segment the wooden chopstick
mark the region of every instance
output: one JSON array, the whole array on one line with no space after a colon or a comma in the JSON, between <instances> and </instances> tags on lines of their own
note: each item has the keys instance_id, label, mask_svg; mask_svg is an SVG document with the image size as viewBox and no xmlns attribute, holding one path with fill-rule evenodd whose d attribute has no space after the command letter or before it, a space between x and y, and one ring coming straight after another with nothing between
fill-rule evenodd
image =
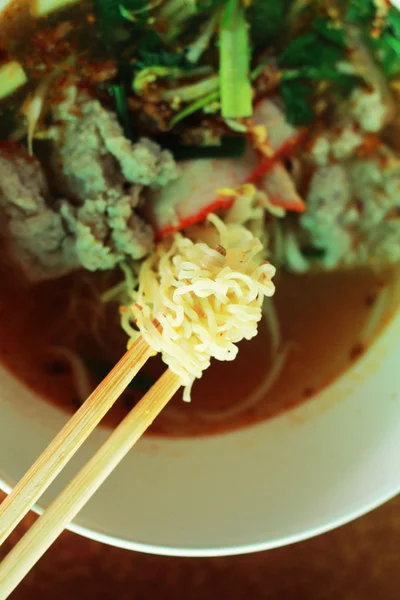
<instances>
[{"instance_id":1,"label":"wooden chopstick","mask_svg":"<svg viewBox=\"0 0 400 600\"><path fill-rule=\"evenodd\" d=\"M56 498L0 564L0 600L5 600L64 529L96 491L154 420L182 384L180 378L168 369L125 418L88 462L60 494Z\"/></svg>"},{"instance_id":2,"label":"wooden chopstick","mask_svg":"<svg viewBox=\"0 0 400 600\"><path fill-rule=\"evenodd\" d=\"M0 506L0 546L8 536L32 507L68 462L98 424L141 368L154 353L141 336L131 347L63 428L27 472Z\"/></svg>"}]
</instances>

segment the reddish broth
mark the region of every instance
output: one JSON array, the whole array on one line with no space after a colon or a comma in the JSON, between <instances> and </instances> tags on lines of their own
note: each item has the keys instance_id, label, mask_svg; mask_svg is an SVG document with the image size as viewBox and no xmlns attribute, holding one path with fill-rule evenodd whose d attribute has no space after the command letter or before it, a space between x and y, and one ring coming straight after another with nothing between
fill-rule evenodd
<instances>
[{"instance_id":1,"label":"reddish broth","mask_svg":"<svg viewBox=\"0 0 400 600\"><path fill-rule=\"evenodd\" d=\"M282 274L279 278L275 300L282 332L283 345L287 344L288 354L281 376L263 398L253 406L231 417L224 416L222 412L239 405L261 386L271 368L272 358L268 332L265 323L261 322L259 335L250 342L241 342L238 356L234 363L213 363L202 379L194 384L191 404L184 403L179 393L151 427L151 433L171 436L200 435L237 428L271 417L307 399L342 373L366 348L360 344L359 333L365 325L382 286L390 284L390 275L379 279L369 271L359 271L301 276ZM0 361L30 388L67 411L74 411L79 403L69 364L52 355L51 348L55 346L68 348L79 354L91 366L93 387L125 351L126 337L119 325L118 308L114 303L103 307L99 313L99 293L114 283L116 274L77 273L59 280L28 287L11 267L4 264L0 268L1 285L0 300ZM141 373L138 383L123 396L105 420L105 425L114 426L141 396L149 383L143 378L156 379L165 367L158 357L150 361Z\"/></svg>"}]
</instances>

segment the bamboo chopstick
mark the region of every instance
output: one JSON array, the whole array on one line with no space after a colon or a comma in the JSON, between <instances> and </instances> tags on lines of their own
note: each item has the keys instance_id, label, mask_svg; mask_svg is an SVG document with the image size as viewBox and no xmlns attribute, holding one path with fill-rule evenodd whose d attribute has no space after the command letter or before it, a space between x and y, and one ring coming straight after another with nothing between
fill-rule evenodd
<instances>
[{"instance_id":1,"label":"bamboo chopstick","mask_svg":"<svg viewBox=\"0 0 400 600\"><path fill-rule=\"evenodd\" d=\"M154 420L182 384L180 378L168 369L125 418L88 462L60 494L56 498L0 564L0 600L5 600L64 529L96 491Z\"/></svg>"},{"instance_id":2,"label":"bamboo chopstick","mask_svg":"<svg viewBox=\"0 0 400 600\"><path fill-rule=\"evenodd\" d=\"M8 536L32 507L80 447L115 402L141 368L154 353L141 336L125 354L79 409L71 418L45 450L38 458L0 506L0 546Z\"/></svg>"}]
</instances>

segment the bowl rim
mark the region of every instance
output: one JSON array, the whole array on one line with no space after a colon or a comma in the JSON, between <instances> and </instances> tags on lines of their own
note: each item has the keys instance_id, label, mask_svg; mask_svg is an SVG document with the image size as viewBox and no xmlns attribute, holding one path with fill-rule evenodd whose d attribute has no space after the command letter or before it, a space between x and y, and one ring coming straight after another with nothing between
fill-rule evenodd
<instances>
[{"instance_id":1,"label":"bowl rim","mask_svg":"<svg viewBox=\"0 0 400 600\"><path fill-rule=\"evenodd\" d=\"M293 534L279 537L265 541L232 545L193 547L157 544L135 541L119 536L101 532L91 527L72 522L64 529L94 541L118 548L153 555L187 558L205 558L241 555L275 549L310 539L322 534L329 532L363 516L391 500L400 494L400 481L395 481L393 485L371 500L358 505L354 510L347 511L336 518L330 519L314 527L307 527ZM368 351L390 331L394 323L398 321L400 327L400 304L391 313L390 318L374 336L374 340ZM13 486L8 483L0 475L0 490L7 494L11 492ZM44 508L39 504L35 504L31 510L38 515L44 513ZM328 389L344 376L347 370L324 389Z\"/></svg>"},{"instance_id":2,"label":"bowl rim","mask_svg":"<svg viewBox=\"0 0 400 600\"><path fill-rule=\"evenodd\" d=\"M65 530L70 531L88 539L114 547L122 549L154 555L187 558L205 558L235 556L270 550L290 545L310 539L338 528L351 522L365 515L396 497L400 492L400 483L387 493L340 518L332 520L320 526L303 530L294 535L278 538L272 541L230 546L195 548L175 547L142 543L99 532L87 527L71 522ZM11 491L12 487L0 478L0 489L8 495ZM40 505L34 505L32 511L40 515L45 511Z\"/></svg>"}]
</instances>

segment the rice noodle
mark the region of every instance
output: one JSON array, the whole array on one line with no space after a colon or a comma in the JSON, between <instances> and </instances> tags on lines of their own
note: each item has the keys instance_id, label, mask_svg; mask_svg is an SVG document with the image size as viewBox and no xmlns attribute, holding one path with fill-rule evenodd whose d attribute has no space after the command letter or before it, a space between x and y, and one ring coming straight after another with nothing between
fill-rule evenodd
<instances>
[{"instance_id":1,"label":"rice noodle","mask_svg":"<svg viewBox=\"0 0 400 600\"><path fill-rule=\"evenodd\" d=\"M28 149L30 156L33 156L33 140L38 124L43 112L46 97L49 91L50 84L50 80L47 76L33 93L33 94L26 99L21 109L21 113L26 117L28 129L27 132L27 137Z\"/></svg>"},{"instance_id":2,"label":"rice noodle","mask_svg":"<svg viewBox=\"0 0 400 600\"><path fill-rule=\"evenodd\" d=\"M65 347L58 346L50 348L50 351L53 355L61 358L67 361L71 368L73 380L78 397L81 403L85 402L85 401L92 392L94 388L90 378L90 376L84 363L80 356L71 350Z\"/></svg>"},{"instance_id":3,"label":"rice noodle","mask_svg":"<svg viewBox=\"0 0 400 600\"><path fill-rule=\"evenodd\" d=\"M200 239L194 240L180 234L159 244L155 252L143 263L139 276L139 289L133 295L134 302L131 306L129 317L135 319L139 332L154 350L161 353L164 361L174 373L180 376L185 387L184 400L189 401L192 384L210 364L211 357L220 360L234 360L238 351L236 344L243 339L251 340L257 333L257 325L262 317L262 305L265 296L270 297L275 292L271 279L275 273L275 268L268 262L261 262L255 258L263 251L262 243L247 229L240 224L225 224L215 215L209 215L208 220L215 229L217 243L212 248ZM127 321L125 311L124 328L135 338L134 331ZM161 332L154 324L155 319L161 324Z\"/></svg>"},{"instance_id":4,"label":"rice noodle","mask_svg":"<svg viewBox=\"0 0 400 600\"><path fill-rule=\"evenodd\" d=\"M265 319L270 336L270 341L272 354L274 357L277 353L281 344L281 336L280 325L276 310L275 305L273 300L265 300L263 304L262 312Z\"/></svg>"},{"instance_id":5,"label":"rice noodle","mask_svg":"<svg viewBox=\"0 0 400 600\"><path fill-rule=\"evenodd\" d=\"M203 420L215 422L222 421L238 416L246 412L254 409L265 397L279 378L286 360L288 352L288 348L286 348L278 354L277 354L272 365L261 384L255 391L244 399L241 403L237 403L233 406L224 410L206 412L208 411L197 411L195 415Z\"/></svg>"},{"instance_id":6,"label":"rice noodle","mask_svg":"<svg viewBox=\"0 0 400 600\"><path fill-rule=\"evenodd\" d=\"M296 237L294 232L288 230L285 237L285 254L286 264L289 269L299 274L307 272L310 268L309 263L302 253L299 247L298 241Z\"/></svg>"},{"instance_id":7,"label":"rice noodle","mask_svg":"<svg viewBox=\"0 0 400 600\"><path fill-rule=\"evenodd\" d=\"M378 331L384 317L387 312L390 299L389 289L386 286L380 293L376 300L366 323L359 336L361 343L368 344L374 337Z\"/></svg>"}]
</instances>

